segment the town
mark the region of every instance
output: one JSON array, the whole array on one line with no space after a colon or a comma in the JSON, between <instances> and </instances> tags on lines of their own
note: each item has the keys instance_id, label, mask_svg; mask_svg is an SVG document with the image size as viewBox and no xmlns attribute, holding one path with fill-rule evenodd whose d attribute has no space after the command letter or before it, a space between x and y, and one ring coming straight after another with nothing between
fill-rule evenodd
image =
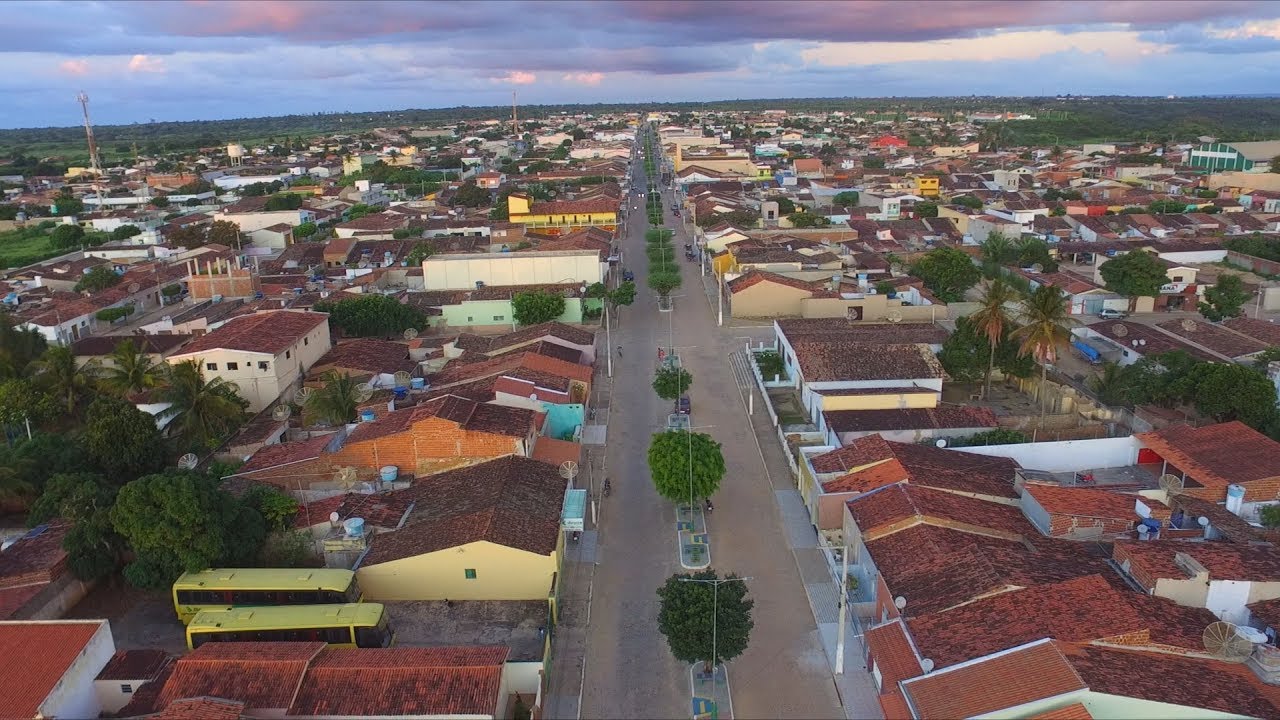
<instances>
[{"instance_id":1,"label":"town","mask_svg":"<svg viewBox=\"0 0 1280 720\"><path fill-rule=\"evenodd\" d=\"M1208 135L1021 143L1018 125L1087 106L1088 98L1044 98L1040 109L998 99L912 108L899 101L752 101L753 108L633 103L632 107L497 106L439 121L240 139L176 149L105 142L91 111L118 100L84 93L66 103L82 121L80 154L0 153L0 416L7 438L0 451L0 715L25 718L887 718L1280 718L1280 140Z\"/></svg>"}]
</instances>

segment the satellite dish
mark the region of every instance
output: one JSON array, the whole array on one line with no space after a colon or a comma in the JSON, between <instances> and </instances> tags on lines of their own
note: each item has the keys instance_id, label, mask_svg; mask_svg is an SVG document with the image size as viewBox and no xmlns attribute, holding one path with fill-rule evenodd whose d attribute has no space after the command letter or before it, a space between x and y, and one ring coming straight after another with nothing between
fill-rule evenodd
<instances>
[{"instance_id":1,"label":"satellite dish","mask_svg":"<svg viewBox=\"0 0 1280 720\"><path fill-rule=\"evenodd\" d=\"M364 269L368 268L370 263L368 259L361 259L358 264L358 268Z\"/></svg>"},{"instance_id":2,"label":"satellite dish","mask_svg":"<svg viewBox=\"0 0 1280 720\"><path fill-rule=\"evenodd\" d=\"M286 421L291 415L291 409L286 405L278 405L273 408L272 415L273 419L277 421Z\"/></svg>"},{"instance_id":3,"label":"satellite dish","mask_svg":"<svg viewBox=\"0 0 1280 720\"><path fill-rule=\"evenodd\" d=\"M349 488L355 484L358 476L356 468L350 466L346 466L338 469L335 475L336 480L345 488Z\"/></svg>"},{"instance_id":4,"label":"satellite dish","mask_svg":"<svg viewBox=\"0 0 1280 720\"><path fill-rule=\"evenodd\" d=\"M1185 331L1189 332L1193 332L1197 330L1198 326L1196 322L1190 318L1186 318L1181 321L1181 326Z\"/></svg>"},{"instance_id":5,"label":"satellite dish","mask_svg":"<svg viewBox=\"0 0 1280 720\"><path fill-rule=\"evenodd\" d=\"M1039 263L1034 263L1031 267L1031 271L1035 273L1041 273L1043 270L1043 265Z\"/></svg>"},{"instance_id":6,"label":"satellite dish","mask_svg":"<svg viewBox=\"0 0 1280 720\"><path fill-rule=\"evenodd\" d=\"M129 293L137 293L140 289L140 284L135 282L129 285L127 289Z\"/></svg>"},{"instance_id":7,"label":"satellite dish","mask_svg":"<svg viewBox=\"0 0 1280 720\"><path fill-rule=\"evenodd\" d=\"M897 609L901 610L905 609L907 603L907 599L903 596L897 596L894 600L894 604Z\"/></svg>"},{"instance_id":8,"label":"satellite dish","mask_svg":"<svg viewBox=\"0 0 1280 720\"><path fill-rule=\"evenodd\" d=\"M578 463L572 460L568 460L561 463L559 467L559 473L561 477L571 481L575 478L578 471Z\"/></svg>"},{"instance_id":9,"label":"satellite dish","mask_svg":"<svg viewBox=\"0 0 1280 720\"><path fill-rule=\"evenodd\" d=\"M199 457L193 453L187 453L180 457L177 464L179 468L190 470L194 469L199 463Z\"/></svg>"},{"instance_id":10,"label":"satellite dish","mask_svg":"<svg viewBox=\"0 0 1280 720\"><path fill-rule=\"evenodd\" d=\"M1197 518L1197 524L1203 527L1207 527L1210 525L1210 521L1206 516L1201 516Z\"/></svg>"},{"instance_id":11,"label":"satellite dish","mask_svg":"<svg viewBox=\"0 0 1280 720\"><path fill-rule=\"evenodd\" d=\"M406 387L410 384L411 376L409 372L405 371L397 371L394 376L396 387Z\"/></svg>"},{"instance_id":12,"label":"satellite dish","mask_svg":"<svg viewBox=\"0 0 1280 720\"><path fill-rule=\"evenodd\" d=\"M1222 621L1211 623L1203 633L1203 643L1206 651L1219 659L1227 662L1240 663L1247 659L1252 651L1253 644L1233 623Z\"/></svg>"},{"instance_id":13,"label":"satellite dish","mask_svg":"<svg viewBox=\"0 0 1280 720\"><path fill-rule=\"evenodd\" d=\"M944 438L940 438L935 442L935 446L939 448L943 448L947 447L947 440Z\"/></svg>"},{"instance_id":14,"label":"satellite dish","mask_svg":"<svg viewBox=\"0 0 1280 720\"><path fill-rule=\"evenodd\" d=\"M403 335L404 339L409 340L415 339L418 335L418 329L410 327L403 331Z\"/></svg>"},{"instance_id":15,"label":"satellite dish","mask_svg":"<svg viewBox=\"0 0 1280 720\"><path fill-rule=\"evenodd\" d=\"M370 383L363 383L357 387L356 396L358 402L363 402L368 400L373 395L376 390Z\"/></svg>"},{"instance_id":16,"label":"satellite dish","mask_svg":"<svg viewBox=\"0 0 1280 720\"><path fill-rule=\"evenodd\" d=\"M925 658L921 660L920 664L922 671L926 674L932 672L935 667L935 664L933 660L929 658Z\"/></svg>"},{"instance_id":17,"label":"satellite dish","mask_svg":"<svg viewBox=\"0 0 1280 720\"><path fill-rule=\"evenodd\" d=\"M1128 330L1126 326L1122 324L1118 323L1112 326L1112 330L1113 334L1117 337L1124 337L1128 335Z\"/></svg>"},{"instance_id":18,"label":"satellite dish","mask_svg":"<svg viewBox=\"0 0 1280 720\"><path fill-rule=\"evenodd\" d=\"M295 394L294 399L297 404L305 406L314 394L314 390L309 387L301 387Z\"/></svg>"},{"instance_id":19,"label":"satellite dish","mask_svg":"<svg viewBox=\"0 0 1280 720\"><path fill-rule=\"evenodd\" d=\"M338 512L334 511L329 514L329 521L332 523L336 523L340 521L340 516Z\"/></svg>"},{"instance_id":20,"label":"satellite dish","mask_svg":"<svg viewBox=\"0 0 1280 720\"><path fill-rule=\"evenodd\" d=\"M903 317L902 313L898 310L891 310L886 313L886 320L891 323L898 323L902 321Z\"/></svg>"},{"instance_id":21,"label":"satellite dish","mask_svg":"<svg viewBox=\"0 0 1280 720\"><path fill-rule=\"evenodd\" d=\"M1182 491L1184 487L1183 479L1180 476L1172 474L1165 474L1159 477L1158 483L1160 488L1169 494L1173 495Z\"/></svg>"}]
</instances>

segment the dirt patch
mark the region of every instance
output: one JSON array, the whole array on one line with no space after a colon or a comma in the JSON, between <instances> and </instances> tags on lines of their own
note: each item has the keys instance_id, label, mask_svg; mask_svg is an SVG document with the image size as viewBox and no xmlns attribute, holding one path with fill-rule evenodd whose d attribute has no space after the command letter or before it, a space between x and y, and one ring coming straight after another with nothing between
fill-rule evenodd
<instances>
[{"instance_id":1,"label":"dirt patch","mask_svg":"<svg viewBox=\"0 0 1280 720\"><path fill-rule=\"evenodd\" d=\"M74 619L109 619L116 648L120 650L143 648L154 648L176 653L186 652L184 625L179 622L174 612L171 595L164 591L147 591L133 587L117 576L101 582L65 616Z\"/></svg>"}]
</instances>

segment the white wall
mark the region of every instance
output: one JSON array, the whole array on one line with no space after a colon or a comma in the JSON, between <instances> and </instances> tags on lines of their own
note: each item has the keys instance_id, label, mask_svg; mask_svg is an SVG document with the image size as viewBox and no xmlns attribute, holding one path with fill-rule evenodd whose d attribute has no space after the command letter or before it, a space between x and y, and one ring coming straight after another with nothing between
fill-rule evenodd
<instances>
[{"instance_id":1,"label":"white wall","mask_svg":"<svg viewBox=\"0 0 1280 720\"><path fill-rule=\"evenodd\" d=\"M991 456L1012 458L1025 468L1050 472L1074 472L1094 469L1129 466L1136 464L1141 443L1131 435L1126 437L967 447L954 449L954 451Z\"/></svg>"},{"instance_id":2,"label":"white wall","mask_svg":"<svg viewBox=\"0 0 1280 720\"><path fill-rule=\"evenodd\" d=\"M49 694L39 708L40 716L47 718L97 718L102 711L95 686L96 677L111 659L116 651L109 624L106 620L99 620L99 627L83 650L63 675L61 681ZM63 624L69 621L48 621L52 623Z\"/></svg>"},{"instance_id":3,"label":"white wall","mask_svg":"<svg viewBox=\"0 0 1280 720\"><path fill-rule=\"evenodd\" d=\"M1158 253L1159 258L1177 264L1193 264L1218 262L1226 259L1227 250L1223 249L1181 252L1174 252Z\"/></svg>"},{"instance_id":4,"label":"white wall","mask_svg":"<svg viewBox=\"0 0 1280 720\"><path fill-rule=\"evenodd\" d=\"M475 289L477 280L489 286L571 283L591 284L603 280L605 264L600 262L599 253L592 251L552 251L548 252L533 252L434 256L424 260L424 287L428 290L457 289Z\"/></svg>"}]
</instances>

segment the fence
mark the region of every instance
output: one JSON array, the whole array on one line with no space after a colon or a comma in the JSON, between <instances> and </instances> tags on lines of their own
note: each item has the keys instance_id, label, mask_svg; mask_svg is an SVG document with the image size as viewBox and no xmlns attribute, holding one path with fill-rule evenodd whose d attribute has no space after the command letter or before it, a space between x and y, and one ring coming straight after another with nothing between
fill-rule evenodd
<instances>
[{"instance_id":1,"label":"fence","mask_svg":"<svg viewBox=\"0 0 1280 720\"><path fill-rule=\"evenodd\" d=\"M770 400L766 384L755 358L755 351L772 350L772 347L759 342L758 347L753 349L748 341L744 346L744 360L762 398L762 402L769 416L771 424L783 450L792 473L793 477L798 476L799 468L795 456L791 451L787 438L787 434L782 426Z\"/></svg>"}]
</instances>

